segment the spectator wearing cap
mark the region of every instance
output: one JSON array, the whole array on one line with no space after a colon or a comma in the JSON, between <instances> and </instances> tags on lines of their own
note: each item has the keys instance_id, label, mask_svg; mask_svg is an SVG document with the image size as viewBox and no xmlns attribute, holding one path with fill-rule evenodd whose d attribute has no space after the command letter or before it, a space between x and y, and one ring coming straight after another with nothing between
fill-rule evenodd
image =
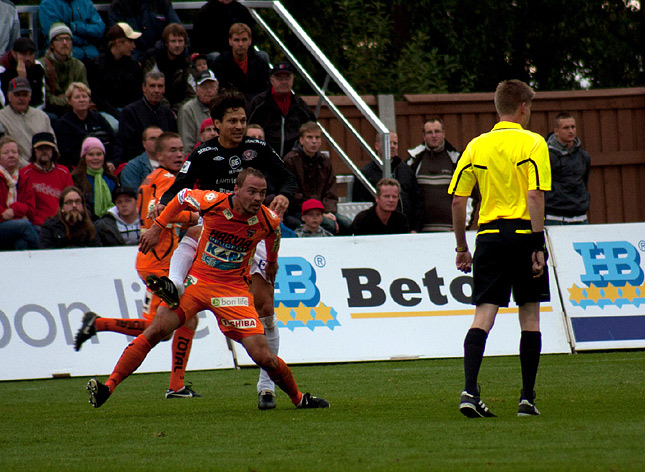
<instances>
[{"instance_id":1,"label":"spectator wearing cap","mask_svg":"<svg viewBox=\"0 0 645 472\"><path fill-rule=\"evenodd\" d=\"M121 186L117 186L112 193L112 200L114 204L103 217L94 223L98 237L101 241L101 246L113 246L134 245L138 244L141 230L139 213L137 207L137 193L133 188Z\"/></svg>"},{"instance_id":2,"label":"spectator wearing cap","mask_svg":"<svg viewBox=\"0 0 645 472\"><path fill-rule=\"evenodd\" d=\"M72 178L75 186L83 192L85 201L89 208L92 220L93 221L104 216L113 205L111 197L111 193L118 184L118 179L109 169L105 155L105 148L102 142L98 138L92 137L88 137L83 142L81 152L81 158L78 165L72 173Z\"/></svg>"},{"instance_id":3,"label":"spectator wearing cap","mask_svg":"<svg viewBox=\"0 0 645 472\"><path fill-rule=\"evenodd\" d=\"M213 123L212 118L209 117L203 121L200 127L199 138L200 136L200 141L195 144L194 149L195 148L219 135L218 132Z\"/></svg>"},{"instance_id":4,"label":"spectator wearing cap","mask_svg":"<svg viewBox=\"0 0 645 472\"><path fill-rule=\"evenodd\" d=\"M178 116L178 125L179 133L186 149L192 149L200 139L200 128L203 121L210 117L210 113L211 103L215 98L218 92L218 80L210 69L202 72L197 76L196 85L196 97L188 101L180 108Z\"/></svg>"},{"instance_id":5,"label":"spectator wearing cap","mask_svg":"<svg viewBox=\"0 0 645 472\"><path fill-rule=\"evenodd\" d=\"M265 132L266 142L282 157L291 150L298 139L300 126L309 121L316 121L316 118L308 105L298 96L292 92L294 80L293 67L287 62L279 62L271 72L270 81L271 85L270 89L256 96L249 104L247 108L248 123L261 125Z\"/></svg>"},{"instance_id":6,"label":"spectator wearing cap","mask_svg":"<svg viewBox=\"0 0 645 472\"><path fill-rule=\"evenodd\" d=\"M162 34L163 43L154 49L144 65L144 71L147 72L156 69L163 73L166 79L165 90L165 97L171 109L176 113L182 105L195 96L195 90L191 84L192 76L192 65L187 53L187 33L184 27L178 23L170 23L164 30Z\"/></svg>"},{"instance_id":7,"label":"spectator wearing cap","mask_svg":"<svg viewBox=\"0 0 645 472\"><path fill-rule=\"evenodd\" d=\"M147 52L154 47L157 42L161 39L164 28L172 23L182 23L172 6L172 2L168 0L156 0L152 1L144 0L113 0L110 5L110 9L108 19L109 27L121 21L126 23L136 30L142 32L142 35L135 40L136 48L132 56L135 61L143 63Z\"/></svg>"},{"instance_id":8,"label":"spectator wearing cap","mask_svg":"<svg viewBox=\"0 0 645 472\"><path fill-rule=\"evenodd\" d=\"M38 247L38 236L28 218L32 214L35 204L35 198L32 187L28 180L21 179L18 170L18 146L16 140L8 136L3 136L0 140L0 250L17 250L34 249Z\"/></svg>"},{"instance_id":9,"label":"spectator wearing cap","mask_svg":"<svg viewBox=\"0 0 645 472\"><path fill-rule=\"evenodd\" d=\"M22 37L16 40L13 45L13 49L6 53L0 57L0 85L2 92L0 96L7 97L9 82L16 77L26 78L30 82L31 90L31 97L30 106L40 109L44 108L45 90L44 70L35 60L35 52L37 48L34 42L30 38Z\"/></svg>"},{"instance_id":10,"label":"spectator wearing cap","mask_svg":"<svg viewBox=\"0 0 645 472\"><path fill-rule=\"evenodd\" d=\"M58 117L63 115L67 110L68 101L65 93L71 83L76 82L81 82L89 86L86 74L86 69L83 63L72 56L73 39L71 29L63 23L54 23L49 30L50 47L44 56L38 60L45 70L46 84L46 102L45 111Z\"/></svg>"},{"instance_id":11,"label":"spectator wearing cap","mask_svg":"<svg viewBox=\"0 0 645 472\"><path fill-rule=\"evenodd\" d=\"M78 164L82 143L87 136L99 137L106 148L106 153L108 160L117 166L121 156L120 147L116 141L115 133L109 123L98 111L90 109L92 92L83 82L73 82L68 88L66 95L71 109L55 122L54 129L60 152L60 163L71 169Z\"/></svg>"},{"instance_id":12,"label":"spectator wearing cap","mask_svg":"<svg viewBox=\"0 0 645 472\"><path fill-rule=\"evenodd\" d=\"M177 132L177 124L175 115L170 108L162 104L165 88L165 79L164 74L157 70L152 70L144 75L142 87L143 93L142 98L124 107L121 116L118 136L122 149L122 161L126 162L141 154L144 150L141 139L144 130L150 126L156 125L164 131Z\"/></svg>"},{"instance_id":13,"label":"spectator wearing cap","mask_svg":"<svg viewBox=\"0 0 645 472\"><path fill-rule=\"evenodd\" d=\"M91 0L41 0L38 13L40 25L43 31L49 31L55 23L63 23L69 27L73 41L73 57L79 60L91 59L99 55L97 47L104 35L105 25Z\"/></svg>"},{"instance_id":14,"label":"spectator wearing cap","mask_svg":"<svg viewBox=\"0 0 645 472\"><path fill-rule=\"evenodd\" d=\"M302 214L301 216L303 223L295 229L295 234L299 237L327 237L334 235L321 226L323 219L324 205L319 200L313 199L309 199L304 202L302 206Z\"/></svg>"},{"instance_id":15,"label":"spectator wearing cap","mask_svg":"<svg viewBox=\"0 0 645 472\"><path fill-rule=\"evenodd\" d=\"M38 233L42 225L47 219L54 216L58 209L58 200L63 189L74 184L68 168L57 163L59 154L54 135L47 132L34 134L32 141L31 163L20 170L20 178L28 180L34 190L35 198L35 209L30 218Z\"/></svg>"},{"instance_id":16,"label":"spectator wearing cap","mask_svg":"<svg viewBox=\"0 0 645 472\"><path fill-rule=\"evenodd\" d=\"M0 55L12 50L14 43L20 36L20 24L17 10L13 4L14 3L0 1Z\"/></svg>"},{"instance_id":17,"label":"spectator wearing cap","mask_svg":"<svg viewBox=\"0 0 645 472\"><path fill-rule=\"evenodd\" d=\"M401 188L399 182L395 179L390 179L382 178L376 185L376 194L374 206L357 214L352 223L350 231L355 235L369 235L409 233L410 229L407 216L396 209L399 201L400 190Z\"/></svg>"},{"instance_id":18,"label":"spectator wearing cap","mask_svg":"<svg viewBox=\"0 0 645 472\"><path fill-rule=\"evenodd\" d=\"M156 157L156 143L157 139L163 132L158 126L154 125L145 129L142 136L142 141L144 149L143 153L131 160L124 166L119 175L120 182L124 186L138 189L144 179L160 165Z\"/></svg>"},{"instance_id":19,"label":"spectator wearing cap","mask_svg":"<svg viewBox=\"0 0 645 472\"><path fill-rule=\"evenodd\" d=\"M137 61L132 57L136 47L136 40L143 34L133 30L128 23L119 22L113 25L108 31L107 36L108 46L106 51L87 63L87 74L94 102L99 110L110 123L115 131L118 131L118 121L125 106L141 98L142 94L141 86L143 75L141 67Z\"/></svg>"},{"instance_id":20,"label":"spectator wearing cap","mask_svg":"<svg viewBox=\"0 0 645 472\"><path fill-rule=\"evenodd\" d=\"M0 111L0 134L5 134L13 137L18 143L20 161L19 166L23 167L27 165L31 154L31 148L32 138L36 133L43 132L48 132L54 134L49 117L46 113L30 106L31 92L31 87L29 81L25 78L17 77L10 80L8 84L8 97L9 106Z\"/></svg>"},{"instance_id":21,"label":"spectator wearing cap","mask_svg":"<svg viewBox=\"0 0 645 472\"><path fill-rule=\"evenodd\" d=\"M266 90L269 84L269 64L251 49L252 41L252 35L250 27L243 23L235 23L229 29L229 44L230 48L220 54L213 62L212 68L220 81L222 88L233 88L245 94L247 101L251 101L255 96Z\"/></svg>"}]
</instances>

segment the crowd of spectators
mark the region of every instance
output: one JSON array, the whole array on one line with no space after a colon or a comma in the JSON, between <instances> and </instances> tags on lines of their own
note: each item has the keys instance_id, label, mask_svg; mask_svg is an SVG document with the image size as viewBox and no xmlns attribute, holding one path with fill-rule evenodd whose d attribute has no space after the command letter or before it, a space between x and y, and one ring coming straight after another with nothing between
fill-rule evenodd
<instances>
[{"instance_id":1,"label":"crowd of spectators","mask_svg":"<svg viewBox=\"0 0 645 472\"><path fill-rule=\"evenodd\" d=\"M3 17L0 58L0 134L3 138L0 189L0 245L2 249L137 244L141 224L136 203L137 192L147 176L160 167L155 141L163 132L179 133L186 158L194 149L218 135L210 115L210 106L220 90L237 90L247 97L248 135L267 141L298 180L298 189L283 220L284 233L302 237L358 234L357 225L339 213L336 178L328 152L322 151L322 132L310 107L292 91L296 74L291 63L283 61L270 66L268 55L253 48L253 21L247 9L234 0L211 0L199 10L190 37L168 0L113 0L105 23L90 0L45 0L40 4L39 19L47 47L40 53L33 39L13 35L11 16ZM422 159L447 149L449 167L454 167L457 158L443 141L443 123L432 118L424 126L424 145L411 152L412 162L399 158L396 133L390 135L394 183L379 184L376 200L358 183L354 199L375 202L371 216L371 232L416 232L428 229L428 202L433 198L417 180L433 167ZM361 170L375 187L383 173L374 162ZM434 147L431 137L440 136L442 143ZM379 139L374 149L381 155Z\"/></svg>"}]
</instances>

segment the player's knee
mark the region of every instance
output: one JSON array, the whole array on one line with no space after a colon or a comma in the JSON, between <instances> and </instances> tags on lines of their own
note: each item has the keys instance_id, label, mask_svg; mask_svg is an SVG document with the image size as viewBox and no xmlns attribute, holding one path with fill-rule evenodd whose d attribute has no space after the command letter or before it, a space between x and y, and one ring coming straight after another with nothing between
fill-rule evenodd
<instances>
[{"instance_id":1,"label":"player's knee","mask_svg":"<svg viewBox=\"0 0 645 472\"><path fill-rule=\"evenodd\" d=\"M276 327L277 325L277 317L273 312L271 315L262 317L260 319L265 329L271 329Z\"/></svg>"},{"instance_id":2,"label":"player's knee","mask_svg":"<svg viewBox=\"0 0 645 472\"><path fill-rule=\"evenodd\" d=\"M193 331L197 330L198 322L198 316L197 314L194 316L184 324L185 327Z\"/></svg>"}]
</instances>

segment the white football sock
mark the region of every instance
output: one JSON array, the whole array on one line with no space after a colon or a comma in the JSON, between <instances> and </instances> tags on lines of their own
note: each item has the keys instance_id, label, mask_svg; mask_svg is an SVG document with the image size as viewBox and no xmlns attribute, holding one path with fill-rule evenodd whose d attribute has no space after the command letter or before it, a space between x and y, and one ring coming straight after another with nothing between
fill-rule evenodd
<instances>
[{"instance_id":1,"label":"white football sock","mask_svg":"<svg viewBox=\"0 0 645 472\"><path fill-rule=\"evenodd\" d=\"M193 262L197 250L198 242L189 237L183 237L178 246L173 253L171 259L168 278L177 286L180 297L184 291L184 282Z\"/></svg>"}]
</instances>

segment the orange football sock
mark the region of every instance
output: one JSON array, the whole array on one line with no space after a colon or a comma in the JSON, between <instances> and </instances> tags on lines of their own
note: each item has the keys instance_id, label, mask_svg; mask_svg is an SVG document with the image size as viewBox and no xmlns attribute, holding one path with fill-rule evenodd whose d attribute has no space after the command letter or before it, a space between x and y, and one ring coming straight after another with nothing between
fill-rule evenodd
<instances>
[{"instance_id":1,"label":"orange football sock","mask_svg":"<svg viewBox=\"0 0 645 472\"><path fill-rule=\"evenodd\" d=\"M284 361L278 356L279 367L275 370L266 370L269 376L281 390L288 394L292 402L297 406L300 402L302 398L302 394L299 390L290 369Z\"/></svg>"},{"instance_id":2,"label":"orange football sock","mask_svg":"<svg viewBox=\"0 0 645 472\"><path fill-rule=\"evenodd\" d=\"M106 318L101 317L95 320L94 324L96 331L108 331L120 333L133 336L137 336L143 332L151 323L151 321L144 319L128 319Z\"/></svg>"},{"instance_id":3,"label":"orange football sock","mask_svg":"<svg viewBox=\"0 0 645 472\"><path fill-rule=\"evenodd\" d=\"M130 343L125 349L115 367L113 372L105 383L110 389L111 394L118 384L119 384L138 368L152 348L148 340L141 333L137 338Z\"/></svg>"},{"instance_id":4,"label":"orange football sock","mask_svg":"<svg viewBox=\"0 0 645 472\"><path fill-rule=\"evenodd\" d=\"M175 391L181 390L184 386L184 380L185 372L195 332L185 326L181 326L174 333L172 344L172 368L170 378L169 389Z\"/></svg>"}]
</instances>

